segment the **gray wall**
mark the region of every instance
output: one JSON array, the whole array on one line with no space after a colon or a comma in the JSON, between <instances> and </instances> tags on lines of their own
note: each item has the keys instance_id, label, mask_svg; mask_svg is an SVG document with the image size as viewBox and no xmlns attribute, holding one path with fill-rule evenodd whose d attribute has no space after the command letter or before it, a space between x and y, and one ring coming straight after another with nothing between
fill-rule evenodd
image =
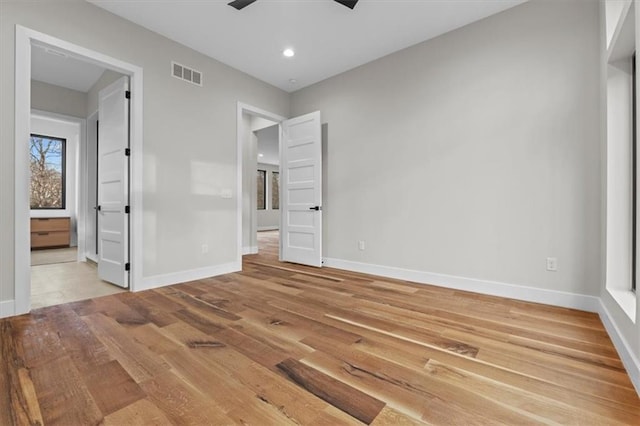
<instances>
[{"instance_id":1,"label":"gray wall","mask_svg":"<svg viewBox=\"0 0 640 426\"><path fill-rule=\"evenodd\" d=\"M95 113L98 109L98 103L99 91L106 87L120 78L123 74L110 70L106 70L91 88L87 94L86 113L87 117Z\"/></svg>"},{"instance_id":2,"label":"gray wall","mask_svg":"<svg viewBox=\"0 0 640 426\"><path fill-rule=\"evenodd\" d=\"M87 100L87 94L82 92L69 89L34 80L31 80L31 108L35 109L82 118L86 118Z\"/></svg>"},{"instance_id":3,"label":"gray wall","mask_svg":"<svg viewBox=\"0 0 640 426\"><path fill-rule=\"evenodd\" d=\"M145 277L225 264L235 260L236 234L236 102L241 101L285 116L289 116L289 94L83 1L50 0L46 2L2 2L0 17L0 130L0 145L3 150L0 165L0 300L13 300L14 274L13 236L14 232L14 83L15 23L25 26L142 67L144 71L144 248L143 273ZM200 87L172 78L169 73L171 59L204 72L205 85ZM233 199L223 199L219 193L226 188L234 190ZM209 253L201 253L202 244L209 244ZM204 184L196 179L203 174L209 179Z\"/></svg>"},{"instance_id":4,"label":"gray wall","mask_svg":"<svg viewBox=\"0 0 640 426\"><path fill-rule=\"evenodd\" d=\"M563 1L532 1L293 93L291 108L294 116L320 109L328 136L325 158L328 190L324 195L324 257L599 296L601 243L600 231L599 18L597 1L567 0ZM546 272L545 258L558 257L558 272ZM358 251L358 240L366 241L366 251Z\"/></svg>"}]
</instances>

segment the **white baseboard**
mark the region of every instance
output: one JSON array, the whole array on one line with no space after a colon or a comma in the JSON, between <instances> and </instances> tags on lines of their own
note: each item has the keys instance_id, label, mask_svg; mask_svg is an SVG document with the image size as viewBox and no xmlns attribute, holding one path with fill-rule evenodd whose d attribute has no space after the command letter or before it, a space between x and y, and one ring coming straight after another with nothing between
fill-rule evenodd
<instances>
[{"instance_id":1,"label":"white baseboard","mask_svg":"<svg viewBox=\"0 0 640 426\"><path fill-rule=\"evenodd\" d=\"M131 290L136 292L146 290L162 287L170 285L202 279L230 273L241 271L241 262L231 262L225 264L185 271L148 277L143 278L142 285L136 286L136 288Z\"/></svg>"},{"instance_id":2,"label":"white baseboard","mask_svg":"<svg viewBox=\"0 0 640 426\"><path fill-rule=\"evenodd\" d=\"M3 318L12 316L16 315L15 306L15 301L13 300L8 300L6 301L0 301L0 318Z\"/></svg>"},{"instance_id":3,"label":"white baseboard","mask_svg":"<svg viewBox=\"0 0 640 426\"><path fill-rule=\"evenodd\" d=\"M263 231L268 231L279 230L279 226L261 226L263 227L258 227L258 232Z\"/></svg>"},{"instance_id":4,"label":"white baseboard","mask_svg":"<svg viewBox=\"0 0 640 426\"><path fill-rule=\"evenodd\" d=\"M242 255L255 254L259 253L258 252L258 246L244 246L242 250Z\"/></svg>"},{"instance_id":5,"label":"white baseboard","mask_svg":"<svg viewBox=\"0 0 640 426\"><path fill-rule=\"evenodd\" d=\"M633 384L638 394L640 395L640 362L633 352L630 346L617 326L608 310L602 301L600 300L598 312L607 332L611 338L614 345Z\"/></svg>"},{"instance_id":6,"label":"white baseboard","mask_svg":"<svg viewBox=\"0 0 640 426\"><path fill-rule=\"evenodd\" d=\"M466 291L526 301L570 308L599 313L600 301L598 297L505 283L464 277L377 265L330 258L326 258L323 266L403 280Z\"/></svg>"}]
</instances>

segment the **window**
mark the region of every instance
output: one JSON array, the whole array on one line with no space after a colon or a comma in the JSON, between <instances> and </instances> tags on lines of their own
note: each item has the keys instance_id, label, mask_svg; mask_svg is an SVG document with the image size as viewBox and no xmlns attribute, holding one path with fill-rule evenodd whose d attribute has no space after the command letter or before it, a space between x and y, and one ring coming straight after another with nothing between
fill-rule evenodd
<instances>
[{"instance_id":1,"label":"window","mask_svg":"<svg viewBox=\"0 0 640 426\"><path fill-rule=\"evenodd\" d=\"M30 138L30 170L31 174L30 189L30 209L65 209L65 160L66 140L59 138L41 135L32 134Z\"/></svg>"},{"instance_id":2,"label":"window","mask_svg":"<svg viewBox=\"0 0 640 426\"><path fill-rule=\"evenodd\" d=\"M266 209L266 170L258 170L257 177L257 209L262 210Z\"/></svg>"},{"instance_id":3,"label":"window","mask_svg":"<svg viewBox=\"0 0 640 426\"><path fill-rule=\"evenodd\" d=\"M271 207L275 210L279 209L279 172L272 172L271 187Z\"/></svg>"}]
</instances>

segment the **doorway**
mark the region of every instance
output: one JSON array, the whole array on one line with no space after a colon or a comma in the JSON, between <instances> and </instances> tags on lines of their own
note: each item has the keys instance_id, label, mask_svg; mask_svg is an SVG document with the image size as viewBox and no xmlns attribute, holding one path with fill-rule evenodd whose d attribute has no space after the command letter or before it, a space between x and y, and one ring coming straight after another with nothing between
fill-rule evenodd
<instances>
[{"instance_id":1,"label":"doorway","mask_svg":"<svg viewBox=\"0 0 640 426\"><path fill-rule=\"evenodd\" d=\"M238 259L243 255L258 253L258 214L266 215L269 203L268 197L269 193L268 186L270 180L278 180L278 185L279 246L278 261L297 263L318 267L322 266L322 128L319 110L314 112L290 119L286 119L260 109L239 103L237 119L238 129L238 193L243 195L238 197ZM265 164L259 169L260 159L258 149L258 134L260 130L274 129L277 122L278 166L271 168L271 174Z\"/></svg>"},{"instance_id":2,"label":"doorway","mask_svg":"<svg viewBox=\"0 0 640 426\"><path fill-rule=\"evenodd\" d=\"M265 163L260 163L260 159L273 163L273 159L265 158L265 151L259 152L259 135L262 134L264 143L265 129L272 129L266 132L273 140L269 141L270 145L276 144L277 148L271 147L270 153L279 155L279 123L285 118L275 114L244 104L238 104L238 186L237 193L243 195L238 197L238 234L239 250L238 257L240 265L243 255L258 253L258 180L262 178L261 210L267 211L268 201L267 181L269 174ZM268 167L273 171L279 171L279 166L272 164ZM261 152L264 157L258 157ZM278 214L278 227L280 219ZM258 170L263 170L263 174Z\"/></svg>"},{"instance_id":3,"label":"doorway","mask_svg":"<svg viewBox=\"0 0 640 426\"><path fill-rule=\"evenodd\" d=\"M279 125L275 123L269 126L253 131L256 139L257 149L256 208L257 253L264 249L265 235L269 234L269 247L275 244L275 248L279 247L280 211L280 178Z\"/></svg>"},{"instance_id":4,"label":"doorway","mask_svg":"<svg viewBox=\"0 0 640 426\"><path fill-rule=\"evenodd\" d=\"M131 106L130 135L131 154L130 159L130 178L132 195L129 201L131 222L130 258L131 262L127 269L130 276L130 286L133 291L142 278L142 231L141 227L142 205L141 193L142 181L142 68L129 64L94 51L21 26L16 26L15 111L15 234L14 245L15 297L13 309L8 315L17 315L29 312L31 308L31 296L32 280L30 260L31 237L30 214L30 158L29 145L31 130L31 99L32 49L38 48L49 49L61 56L68 57L120 73L127 76L130 81L130 102ZM85 227L81 224L77 229L78 247L77 260L85 260ZM84 202L77 205L77 222L83 224L88 214L89 206ZM76 184L76 189L83 200L87 200L87 180L79 180ZM86 153L79 148L79 156ZM86 170L82 169L81 173L86 176Z\"/></svg>"},{"instance_id":5,"label":"doorway","mask_svg":"<svg viewBox=\"0 0 640 426\"><path fill-rule=\"evenodd\" d=\"M79 218L78 211L83 201L78 190L87 178L80 171L86 169L85 160L80 152L86 152L85 119L42 110L32 110L31 120L30 149L31 160L30 197L31 293L32 309L112 294L122 291L98 279L96 264L84 261L79 244L84 233L78 231L86 226ZM56 109L57 102L65 102L61 97L83 99L82 93L53 83L65 84L42 77L50 74L51 65L47 66L46 58L39 58L33 61L32 100L34 107ZM79 102L71 113L81 116L83 103ZM47 105L48 99L53 102Z\"/></svg>"}]
</instances>

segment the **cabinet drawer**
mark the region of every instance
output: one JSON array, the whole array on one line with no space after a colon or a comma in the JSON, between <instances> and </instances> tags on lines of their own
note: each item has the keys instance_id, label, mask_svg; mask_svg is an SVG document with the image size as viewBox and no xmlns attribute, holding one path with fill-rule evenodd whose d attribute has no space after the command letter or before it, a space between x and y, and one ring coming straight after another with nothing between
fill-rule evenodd
<instances>
[{"instance_id":1,"label":"cabinet drawer","mask_svg":"<svg viewBox=\"0 0 640 426\"><path fill-rule=\"evenodd\" d=\"M31 218L31 232L56 231L69 231L70 223L70 218Z\"/></svg>"},{"instance_id":2,"label":"cabinet drawer","mask_svg":"<svg viewBox=\"0 0 640 426\"><path fill-rule=\"evenodd\" d=\"M70 242L70 235L68 231L49 231L31 232L31 247L34 248L52 247L61 246L69 246Z\"/></svg>"}]
</instances>

